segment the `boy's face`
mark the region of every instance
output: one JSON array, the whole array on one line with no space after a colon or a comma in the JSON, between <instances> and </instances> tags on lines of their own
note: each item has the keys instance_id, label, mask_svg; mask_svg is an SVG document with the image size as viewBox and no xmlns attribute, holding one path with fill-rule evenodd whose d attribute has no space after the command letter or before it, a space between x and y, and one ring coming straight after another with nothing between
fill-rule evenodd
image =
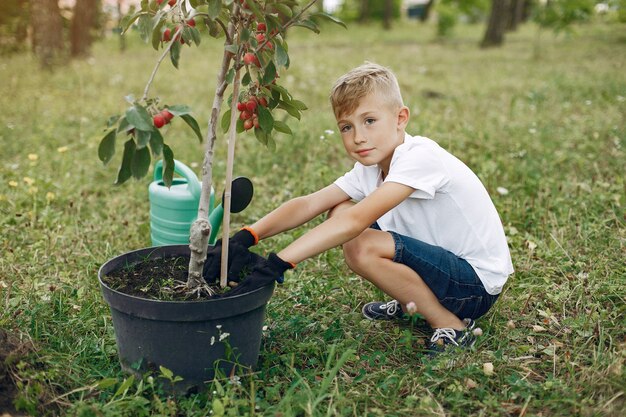
<instances>
[{"instance_id":1,"label":"boy's face","mask_svg":"<svg viewBox=\"0 0 626 417\"><path fill-rule=\"evenodd\" d=\"M338 127L341 134L344 146L350 157L366 166L377 165L387 174L393 153L396 147L403 143L404 137L404 132L409 116L408 108L404 107L394 109L376 94L372 93L362 98L354 112L340 116L337 121Z\"/></svg>"}]
</instances>

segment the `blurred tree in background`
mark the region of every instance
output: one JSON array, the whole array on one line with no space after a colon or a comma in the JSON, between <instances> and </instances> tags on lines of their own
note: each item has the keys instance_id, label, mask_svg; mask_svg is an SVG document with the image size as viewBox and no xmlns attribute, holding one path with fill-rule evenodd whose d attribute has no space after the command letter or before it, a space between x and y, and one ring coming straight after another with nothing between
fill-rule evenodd
<instances>
[{"instance_id":1,"label":"blurred tree in background","mask_svg":"<svg viewBox=\"0 0 626 417\"><path fill-rule=\"evenodd\" d=\"M64 51L63 22L57 0L30 0L30 10L32 33L32 41L33 51L40 61L43 68L49 69L61 62Z\"/></svg>"},{"instance_id":2,"label":"blurred tree in background","mask_svg":"<svg viewBox=\"0 0 626 417\"><path fill-rule=\"evenodd\" d=\"M0 4L0 55L3 55L24 50L27 44L28 28L30 19L29 10L29 5L28 0L2 0Z\"/></svg>"},{"instance_id":3,"label":"blurred tree in background","mask_svg":"<svg viewBox=\"0 0 626 417\"><path fill-rule=\"evenodd\" d=\"M377 21L382 22L384 29L390 29L393 21L401 18L401 10L402 0L345 0L339 9L338 15L344 22L350 22L367 23L373 21Z\"/></svg>"},{"instance_id":4,"label":"blurred tree in background","mask_svg":"<svg viewBox=\"0 0 626 417\"><path fill-rule=\"evenodd\" d=\"M70 30L70 52L72 57L79 57L88 55L90 47L94 39L94 32L98 27L98 16L101 6L99 0L76 0Z\"/></svg>"}]
</instances>

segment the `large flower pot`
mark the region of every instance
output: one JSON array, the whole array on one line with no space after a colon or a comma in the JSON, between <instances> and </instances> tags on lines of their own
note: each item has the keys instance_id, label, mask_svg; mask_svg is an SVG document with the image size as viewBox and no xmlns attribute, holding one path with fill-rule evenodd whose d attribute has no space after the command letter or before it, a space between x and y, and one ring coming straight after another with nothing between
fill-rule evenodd
<instances>
[{"instance_id":1,"label":"large flower pot","mask_svg":"<svg viewBox=\"0 0 626 417\"><path fill-rule=\"evenodd\" d=\"M253 369L258 361L262 331L266 305L273 292L274 284L237 296L195 301L161 301L141 298L125 294L109 288L103 280L108 273L145 260L176 256L189 256L189 245L168 245L137 250L123 254L108 261L99 269L98 276L105 301L109 304L122 368L130 372L158 371L161 365L184 379L173 386L176 391L185 391L194 387L202 388L204 383L214 378L216 369L220 369L225 375L241 371L241 367Z\"/></svg>"}]
</instances>

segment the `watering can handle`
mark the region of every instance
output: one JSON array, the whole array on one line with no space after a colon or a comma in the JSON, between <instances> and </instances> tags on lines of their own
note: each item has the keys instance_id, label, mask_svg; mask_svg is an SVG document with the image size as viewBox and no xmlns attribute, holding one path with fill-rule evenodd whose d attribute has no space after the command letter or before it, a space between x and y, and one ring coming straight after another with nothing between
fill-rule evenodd
<instances>
[{"instance_id":1,"label":"watering can handle","mask_svg":"<svg viewBox=\"0 0 626 417\"><path fill-rule=\"evenodd\" d=\"M201 186L199 182L195 173L189 167L177 160L174 160L175 163L174 168L174 172L180 175L187 180L187 187L191 194L195 196L195 197L199 197L201 193ZM154 181L161 181L163 173L163 161L159 160L155 165L154 174Z\"/></svg>"}]
</instances>

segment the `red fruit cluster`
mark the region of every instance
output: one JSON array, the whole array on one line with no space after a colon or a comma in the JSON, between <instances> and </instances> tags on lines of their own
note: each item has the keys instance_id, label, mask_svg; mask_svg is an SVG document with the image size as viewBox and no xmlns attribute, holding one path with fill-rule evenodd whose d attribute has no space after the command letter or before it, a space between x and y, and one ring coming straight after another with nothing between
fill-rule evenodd
<instances>
[{"instance_id":1,"label":"red fruit cluster","mask_svg":"<svg viewBox=\"0 0 626 417\"><path fill-rule=\"evenodd\" d=\"M168 5L172 7L176 4L177 0L169 0L168 3ZM157 4L160 5L166 0L157 0Z\"/></svg>"},{"instance_id":2,"label":"red fruit cluster","mask_svg":"<svg viewBox=\"0 0 626 417\"><path fill-rule=\"evenodd\" d=\"M250 130L252 127L259 128L258 113L258 106L268 107L267 99L264 97L260 97L252 96L246 101L242 101L237 103L237 109L240 113L239 117L243 122L243 126L245 130Z\"/></svg>"},{"instance_id":3,"label":"red fruit cluster","mask_svg":"<svg viewBox=\"0 0 626 417\"><path fill-rule=\"evenodd\" d=\"M163 31L162 40L164 42L168 42L172 40L172 32L176 33L179 29L178 25L177 27L175 27L173 31L169 28L167 28ZM194 19L190 19L185 22L185 24L191 27L195 27L196 23ZM177 40L179 40L181 44L185 43L181 35L180 34L177 36Z\"/></svg>"},{"instance_id":4,"label":"red fruit cluster","mask_svg":"<svg viewBox=\"0 0 626 417\"><path fill-rule=\"evenodd\" d=\"M165 109L163 109L158 113L153 116L153 123L155 127L160 128L169 123L170 123L174 116L169 110Z\"/></svg>"}]
</instances>

